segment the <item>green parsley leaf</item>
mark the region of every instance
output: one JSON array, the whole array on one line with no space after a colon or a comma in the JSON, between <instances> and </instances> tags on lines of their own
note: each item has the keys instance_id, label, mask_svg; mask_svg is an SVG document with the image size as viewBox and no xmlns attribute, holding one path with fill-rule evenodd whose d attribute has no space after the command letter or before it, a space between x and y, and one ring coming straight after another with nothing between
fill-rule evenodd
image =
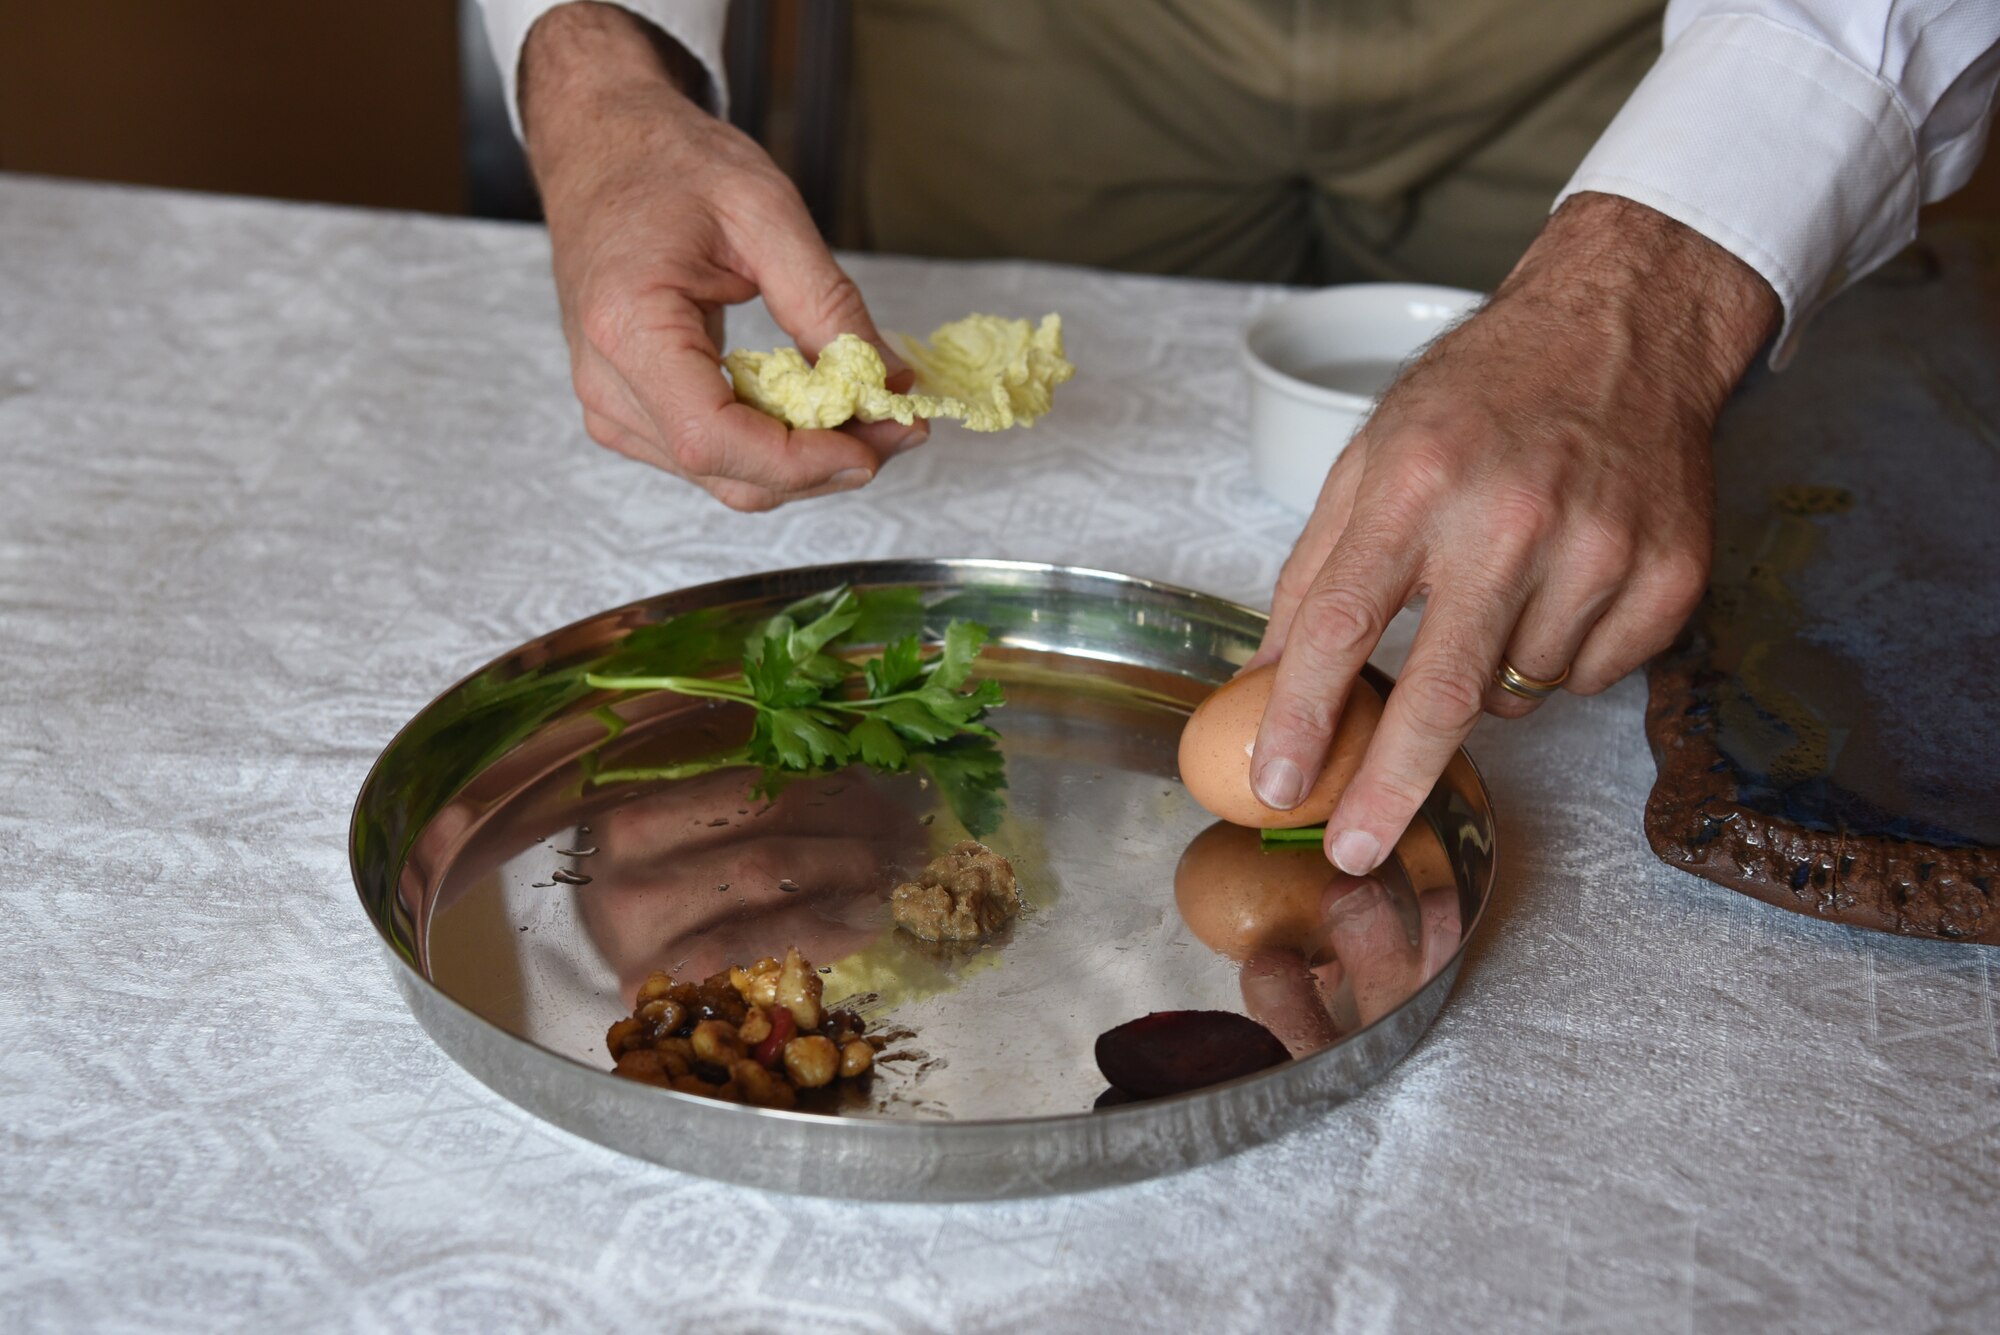
<instances>
[{"instance_id":1,"label":"green parsley leaf","mask_svg":"<svg viewBox=\"0 0 2000 1335\"><path fill-rule=\"evenodd\" d=\"M951 744L912 754L912 763L930 776L969 835L978 840L997 830L1005 810L1002 794L1006 788L1004 758L991 738L969 738Z\"/></svg>"},{"instance_id":2,"label":"green parsley leaf","mask_svg":"<svg viewBox=\"0 0 2000 1335\"><path fill-rule=\"evenodd\" d=\"M771 635L750 645L744 657L742 676L756 701L768 705L782 692L792 676L792 667L786 651L786 642L781 636Z\"/></svg>"},{"instance_id":3,"label":"green parsley leaf","mask_svg":"<svg viewBox=\"0 0 2000 1335\"><path fill-rule=\"evenodd\" d=\"M989 636L985 628L975 623L964 621L953 621L947 626L940 655L934 662L930 672L930 684L952 691L959 689L968 678L974 661Z\"/></svg>"},{"instance_id":4,"label":"green parsley leaf","mask_svg":"<svg viewBox=\"0 0 2000 1335\"><path fill-rule=\"evenodd\" d=\"M885 645L880 656L863 664L870 698L878 699L898 693L915 681L922 671L921 641L917 635L912 634Z\"/></svg>"},{"instance_id":5,"label":"green parsley leaf","mask_svg":"<svg viewBox=\"0 0 2000 1335\"><path fill-rule=\"evenodd\" d=\"M761 741L785 768L804 770L843 765L851 758L852 750L846 735L828 726L803 709L783 709L761 713L751 746L753 756L759 753Z\"/></svg>"},{"instance_id":6,"label":"green parsley leaf","mask_svg":"<svg viewBox=\"0 0 2000 1335\"><path fill-rule=\"evenodd\" d=\"M914 741L922 743L936 743L948 740L959 732L959 725L951 721L941 718L919 699L902 698L884 704L874 713L900 733Z\"/></svg>"},{"instance_id":7,"label":"green parsley leaf","mask_svg":"<svg viewBox=\"0 0 2000 1335\"><path fill-rule=\"evenodd\" d=\"M894 730L879 717L870 716L864 718L854 725L848 735L865 764L888 771L899 771L905 767L909 753L904 743Z\"/></svg>"},{"instance_id":8,"label":"green parsley leaf","mask_svg":"<svg viewBox=\"0 0 2000 1335\"><path fill-rule=\"evenodd\" d=\"M796 632L797 623L790 614L782 613L767 620L746 639L744 649L746 660L762 661L773 643L788 647L792 636Z\"/></svg>"},{"instance_id":9,"label":"green parsley leaf","mask_svg":"<svg viewBox=\"0 0 2000 1335\"><path fill-rule=\"evenodd\" d=\"M798 665L797 673L800 678L810 681L824 691L839 685L853 675L853 667L848 661L824 652L816 652Z\"/></svg>"},{"instance_id":10,"label":"green parsley leaf","mask_svg":"<svg viewBox=\"0 0 2000 1335\"><path fill-rule=\"evenodd\" d=\"M950 691L936 685L929 685L914 693L914 697L940 719L960 727L966 727L988 708L996 706L1002 702L998 683L988 680L981 682L973 692L962 694Z\"/></svg>"},{"instance_id":11,"label":"green parsley leaf","mask_svg":"<svg viewBox=\"0 0 2000 1335\"><path fill-rule=\"evenodd\" d=\"M852 590L843 589L831 608L813 621L791 632L789 640L794 662L802 662L811 657L851 628L859 618L860 612Z\"/></svg>"}]
</instances>

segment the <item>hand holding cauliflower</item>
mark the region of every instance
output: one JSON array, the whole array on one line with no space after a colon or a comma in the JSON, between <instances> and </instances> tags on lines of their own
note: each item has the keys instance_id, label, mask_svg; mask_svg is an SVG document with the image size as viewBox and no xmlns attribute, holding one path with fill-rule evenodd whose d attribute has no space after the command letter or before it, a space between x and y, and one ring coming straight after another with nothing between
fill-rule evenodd
<instances>
[{"instance_id":1,"label":"hand holding cauliflower","mask_svg":"<svg viewBox=\"0 0 2000 1335\"><path fill-rule=\"evenodd\" d=\"M975 314L936 329L926 343L903 337L904 350L918 378L912 394L897 394L886 389L887 369L877 349L856 335L843 333L826 345L815 365L809 365L797 348L782 348L766 353L738 350L725 357L737 399L797 429L826 429L854 420L874 422L892 419L907 426L917 418L956 418L969 430L987 432L1031 425L1051 408L1054 387L1071 379L1076 368L1064 357L1060 316L1047 314L1038 325L991 315Z\"/></svg>"}]
</instances>

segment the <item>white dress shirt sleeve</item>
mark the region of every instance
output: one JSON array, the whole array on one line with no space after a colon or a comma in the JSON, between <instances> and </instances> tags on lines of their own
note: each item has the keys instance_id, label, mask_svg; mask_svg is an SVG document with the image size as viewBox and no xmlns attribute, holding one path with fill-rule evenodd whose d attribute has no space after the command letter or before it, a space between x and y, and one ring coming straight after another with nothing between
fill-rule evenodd
<instances>
[{"instance_id":1,"label":"white dress shirt sleeve","mask_svg":"<svg viewBox=\"0 0 2000 1335\"><path fill-rule=\"evenodd\" d=\"M719 117L727 114L728 91L724 72L723 49L728 0L610 0L618 6L655 25L681 45L704 67L710 79L706 106ZM519 57L534 22L567 0L480 0L490 47L501 73L508 113L517 137L521 132L518 98Z\"/></svg>"},{"instance_id":2,"label":"white dress shirt sleeve","mask_svg":"<svg viewBox=\"0 0 2000 1335\"><path fill-rule=\"evenodd\" d=\"M1983 151L2000 75L2000 0L1671 0L1666 13L1663 53L1555 201L1584 190L1624 196L1665 213L1733 252L1769 281L1784 306L1784 326L1771 357L1775 366L1787 361L1806 322L1830 297L1898 252L1915 236L1919 207L1964 185Z\"/></svg>"}]
</instances>

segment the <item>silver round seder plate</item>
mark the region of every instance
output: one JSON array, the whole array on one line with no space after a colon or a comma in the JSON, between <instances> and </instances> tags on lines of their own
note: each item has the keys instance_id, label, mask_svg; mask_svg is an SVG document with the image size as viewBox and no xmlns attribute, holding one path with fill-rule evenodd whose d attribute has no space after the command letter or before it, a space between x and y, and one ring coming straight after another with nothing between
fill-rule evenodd
<instances>
[{"instance_id":1,"label":"silver round seder plate","mask_svg":"<svg viewBox=\"0 0 2000 1335\"><path fill-rule=\"evenodd\" d=\"M656 597L577 622L504 655L443 693L389 743L359 793L349 839L354 881L412 1014L454 1060L510 1101L582 1137L671 1168L758 1187L857 1198L936 1201L1082 1190L1182 1170L1271 1138L1369 1085L1411 1048L1441 1008L1490 896L1495 845L1489 798L1469 758L1459 753L1383 871L1363 882L1337 875L1313 845L1266 851L1254 833L1214 823L1177 781L1177 740L1188 710L1254 652L1264 617L1228 601L1113 573L1003 561L926 559L825 566L744 577ZM992 715L1001 772L974 783L942 766L886 774L855 766L753 797L758 770L734 767L676 780L597 782L595 775L716 755L746 735L747 708L663 692L615 696L585 682L586 671L721 675L736 668L746 636L774 613L847 586L865 609L850 642L864 645L969 619L991 632L978 671L1003 683L1007 703ZM821 969L828 1004L849 1000L887 1042L874 1073L832 1113L765 1111L614 1077L604 1035L654 969L692 980L795 946ZM1259 1021L1294 1059L1176 1097L1118 1102L1093 1059L1099 1034L1157 1011L1230 1011ZM916 940L890 922L890 890L970 832L1014 864L1025 911L981 946L948 951Z\"/></svg>"}]
</instances>

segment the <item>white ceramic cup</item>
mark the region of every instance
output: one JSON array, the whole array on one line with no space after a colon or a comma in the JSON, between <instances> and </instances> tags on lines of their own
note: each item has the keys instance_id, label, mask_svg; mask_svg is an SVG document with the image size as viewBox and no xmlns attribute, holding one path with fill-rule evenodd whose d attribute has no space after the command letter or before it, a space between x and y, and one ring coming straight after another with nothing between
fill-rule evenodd
<instances>
[{"instance_id":1,"label":"white ceramic cup","mask_svg":"<svg viewBox=\"0 0 2000 1335\"><path fill-rule=\"evenodd\" d=\"M1397 368L1484 299L1480 293L1449 287L1398 283L1366 283L1331 287L1280 302L1255 317L1244 331L1243 358L1249 377L1249 435L1253 473L1262 491L1300 513L1311 510L1329 467L1367 417Z\"/></svg>"}]
</instances>

